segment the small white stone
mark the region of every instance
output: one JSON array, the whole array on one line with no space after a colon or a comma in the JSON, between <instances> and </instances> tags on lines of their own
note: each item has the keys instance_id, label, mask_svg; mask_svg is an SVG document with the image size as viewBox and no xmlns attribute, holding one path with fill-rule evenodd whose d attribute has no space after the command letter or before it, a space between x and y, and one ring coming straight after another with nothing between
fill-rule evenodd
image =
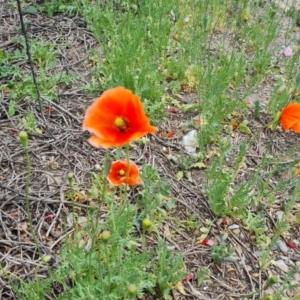
<instances>
[{"instance_id":1,"label":"small white stone","mask_svg":"<svg viewBox=\"0 0 300 300\"><path fill-rule=\"evenodd\" d=\"M280 210L275 213L277 220L282 220L284 213L284 212Z\"/></svg>"},{"instance_id":2,"label":"small white stone","mask_svg":"<svg viewBox=\"0 0 300 300\"><path fill-rule=\"evenodd\" d=\"M288 267L283 260L280 260L276 261L272 261L272 263L273 265L281 270L286 273L290 270L289 269Z\"/></svg>"},{"instance_id":3,"label":"small white stone","mask_svg":"<svg viewBox=\"0 0 300 300\"><path fill-rule=\"evenodd\" d=\"M294 262L293 261L289 259L288 261L288 265L295 267L296 266Z\"/></svg>"},{"instance_id":4,"label":"small white stone","mask_svg":"<svg viewBox=\"0 0 300 300\"><path fill-rule=\"evenodd\" d=\"M286 244L286 243L280 240L278 243L278 245L281 251L285 253L290 252L291 250Z\"/></svg>"},{"instance_id":5,"label":"small white stone","mask_svg":"<svg viewBox=\"0 0 300 300\"><path fill-rule=\"evenodd\" d=\"M290 259L288 257L284 256L280 256L281 259L285 261L288 261Z\"/></svg>"},{"instance_id":6,"label":"small white stone","mask_svg":"<svg viewBox=\"0 0 300 300\"><path fill-rule=\"evenodd\" d=\"M228 230L232 230L240 228L239 227L239 225L235 224L231 224L233 225L228 226Z\"/></svg>"},{"instance_id":7,"label":"small white stone","mask_svg":"<svg viewBox=\"0 0 300 300\"><path fill-rule=\"evenodd\" d=\"M254 252L254 254L256 257L260 257L261 256L261 252L262 251L258 250Z\"/></svg>"}]
</instances>

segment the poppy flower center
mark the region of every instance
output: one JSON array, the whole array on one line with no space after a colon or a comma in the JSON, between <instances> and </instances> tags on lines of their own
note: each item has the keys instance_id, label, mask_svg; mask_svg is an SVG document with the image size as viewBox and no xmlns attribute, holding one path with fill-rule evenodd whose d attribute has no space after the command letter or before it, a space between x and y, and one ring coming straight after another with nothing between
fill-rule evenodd
<instances>
[{"instance_id":1,"label":"poppy flower center","mask_svg":"<svg viewBox=\"0 0 300 300\"><path fill-rule=\"evenodd\" d=\"M114 124L118 129L118 130L122 132L126 131L129 127L129 125L128 120L123 117L117 117L115 120Z\"/></svg>"},{"instance_id":2,"label":"poppy flower center","mask_svg":"<svg viewBox=\"0 0 300 300\"><path fill-rule=\"evenodd\" d=\"M126 170L121 169L120 171L119 169L118 175L120 176L124 176L126 172L124 171Z\"/></svg>"}]
</instances>

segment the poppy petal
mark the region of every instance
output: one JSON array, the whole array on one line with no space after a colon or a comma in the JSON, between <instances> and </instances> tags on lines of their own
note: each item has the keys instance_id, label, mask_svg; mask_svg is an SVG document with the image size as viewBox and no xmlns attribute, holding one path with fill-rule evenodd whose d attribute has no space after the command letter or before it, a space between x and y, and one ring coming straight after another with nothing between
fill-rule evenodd
<instances>
[{"instance_id":1,"label":"poppy petal","mask_svg":"<svg viewBox=\"0 0 300 300\"><path fill-rule=\"evenodd\" d=\"M190 274L184 279L182 281L183 284L187 284L190 280L194 279L195 275L195 274L191 272L192 273L188 273Z\"/></svg>"},{"instance_id":2,"label":"poppy petal","mask_svg":"<svg viewBox=\"0 0 300 300\"><path fill-rule=\"evenodd\" d=\"M149 133L155 133L158 129L152 126L151 126L148 118L144 111L143 105L139 97L123 87L118 87L106 91L87 109L83 123L82 128L89 131L95 135L89 141L93 146L98 147L111 148L109 147L121 146L140 138ZM119 127L116 124L116 120L120 118L124 120L126 126L128 122L128 128Z\"/></svg>"},{"instance_id":3,"label":"poppy petal","mask_svg":"<svg viewBox=\"0 0 300 300\"><path fill-rule=\"evenodd\" d=\"M91 145L97 148L102 147L107 149L108 148L112 147L116 144L112 141L109 141L105 139L99 137L95 135L94 135L90 137L88 141Z\"/></svg>"},{"instance_id":4,"label":"poppy petal","mask_svg":"<svg viewBox=\"0 0 300 300\"><path fill-rule=\"evenodd\" d=\"M290 240L289 239L286 243L290 248L295 249L298 247Z\"/></svg>"},{"instance_id":5,"label":"poppy petal","mask_svg":"<svg viewBox=\"0 0 300 300\"><path fill-rule=\"evenodd\" d=\"M287 114L282 117L281 118L281 123L283 127L285 130L289 130L292 126L298 122L299 122L299 120L293 116L289 115L288 116Z\"/></svg>"},{"instance_id":6,"label":"poppy petal","mask_svg":"<svg viewBox=\"0 0 300 300\"><path fill-rule=\"evenodd\" d=\"M281 114L280 121L284 129L287 130L291 129L299 133L300 133L300 129L298 124L300 123L300 103L290 103L283 109Z\"/></svg>"},{"instance_id":7,"label":"poppy petal","mask_svg":"<svg viewBox=\"0 0 300 300\"><path fill-rule=\"evenodd\" d=\"M139 171L137 166L134 162L130 161L130 167L128 179L128 184L133 185L135 185L142 184L142 180L139 175ZM125 177L125 181L126 183L126 179Z\"/></svg>"},{"instance_id":8,"label":"poppy petal","mask_svg":"<svg viewBox=\"0 0 300 300\"><path fill-rule=\"evenodd\" d=\"M128 168L128 164L127 160L119 160L112 163L110 171L107 177L108 181L113 185L116 186L120 185L125 184L134 185L138 185L143 183L142 180L139 175L139 171L137 166L134 162L130 161L129 162L129 168L128 179L127 176Z\"/></svg>"},{"instance_id":9,"label":"poppy petal","mask_svg":"<svg viewBox=\"0 0 300 300\"><path fill-rule=\"evenodd\" d=\"M293 125L290 129L291 129L296 132L299 133L300 133L300 121L299 121Z\"/></svg>"}]
</instances>

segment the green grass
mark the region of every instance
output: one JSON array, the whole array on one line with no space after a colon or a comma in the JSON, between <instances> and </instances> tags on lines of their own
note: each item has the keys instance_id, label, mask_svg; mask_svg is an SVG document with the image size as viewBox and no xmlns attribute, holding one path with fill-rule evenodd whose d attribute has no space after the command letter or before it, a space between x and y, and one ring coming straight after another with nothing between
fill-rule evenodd
<instances>
[{"instance_id":1,"label":"green grass","mask_svg":"<svg viewBox=\"0 0 300 300\"><path fill-rule=\"evenodd\" d=\"M201 115L202 123L198 126L194 125L198 132L198 145L201 150L196 157L188 159L183 155L177 163L179 172L187 174L189 169L208 160L205 172L206 181L200 188L207 197L211 210L217 219L228 216L240 219L250 233L254 233L257 244L262 253L259 259L259 267L263 272L274 258L271 251L281 236L287 233L291 225L290 220L296 200L299 196L299 184L297 178L281 179L280 174L297 167L299 157L288 163L295 149L290 149L275 156L271 155L271 146L277 132L268 132L270 140L258 166L243 178L245 158L259 139L259 135L272 122L275 130L281 110L290 100L298 101L299 84L294 66L299 58L299 51L289 60L281 61L284 74L276 84L266 112L256 102L253 114L246 101L248 96L261 84L269 73L279 74L274 62L274 41L280 30L281 13L272 5L266 5L264 1L225 1L222 6L219 0L201 1L190 0L116 1L56 1L47 4L41 9L51 16L57 13L79 13L101 46L103 57L92 51L91 56L93 61L92 80L85 88L86 93L96 95L108 88L120 85L130 89L140 96L153 123L157 124L166 118L165 105L169 103L175 104L181 109ZM107 185L104 173L91 175L91 194L98 207L88 210L85 223L80 224L77 212L73 212L76 227L74 234L66 239L61 255L61 260L53 273L50 267L48 280L40 280L37 276L30 282L21 281L15 290L21 299L44 299L45 294L50 292L52 282L59 282L66 290L58 299L98 299L105 294L107 299L135 299L127 288L131 285L137 286L137 296L149 293L169 299L171 289L186 276L182 256L173 254L160 235L159 229L174 212L175 201L170 195L171 188L155 169L143 166L144 187L138 193L135 203L129 203L126 190L112 190ZM31 40L31 49L34 63L38 70L38 81L42 95L54 100L57 84L77 81L75 74L61 75L50 70L58 64L56 48L44 41ZM11 64L15 59L25 59L24 41L19 40L22 50L14 53L1 52L0 71L9 81L12 116L16 111L19 103L29 96L36 100L36 93L30 74L22 74L22 69ZM270 233L264 224L266 216L264 210L270 208L279 193L284 194L284 217ZM213 247L211 255L215 264L222 264L234 251L224 241ZM181 104L175 99L180 90L198 93L198 103L189 106ZM241 124L236 129L243 134L243 141L238 145L232 143L233 126L238 118ZM274 295L274 299L283 299L281 293L290 287L288 274L280 288ZM253 117L263 123L260 132L252 132L250 124ZM154 248L147 247L147 235L159 240ZM150 219L152 224L151 230L144 230L141 224L144 218ZM108 213L104 223L94 221L99 219L100 209L105 209ZM199 282L207 282L208 271L199 272ZM29 115L27 123L29 132L37 126ZM185 229L194 229L190 223L177 220ZM105 231L109 231L111 235L107 240L100 235ZM70 197L74 197L77 188L72 187ZM277 184L273 186L274 176L279 176ZM188 125L184 129L189 130L193 127ZM297 19L296 12L290 12ZM122 156L122 150L115 156ZM299 222L299 213L295 222ZM266 116L268 121L261 121Z\"/></svg>"},{"instance_id":2,"label":"green grass","mask_svg":"<svg viewBox=\"0 0 300 300\"><path fill-rule=\"evenodd\" d=\"M18 106L32 100L38 101L37 91L30 72L24 70L16 64L19 61L25 60L27 57L26 53L25 42L23 38L18 38L13 40L17 49L12 52L4 51L0 52L1 61L0 66L0 72L7 81L6 85L3 85L0 90L4 91L9 90L9 97L10 101L9 112L9 116L12 117L18 110ZM57 58L57 52L53 44L45 41L32 39L30 42L30 47L33 63L37 69L36 75L41 97L53 100L57 99L57 92L59 85L64 84L66 85L77 81L78 77L75 73L55 72L55 67L59 66L60 62ZM30 118L35 123L33 114ZM33 131L31 127L29 126L29 131ZM46 101L43 101L46 106Z\"/></svg>"}]
</instances>

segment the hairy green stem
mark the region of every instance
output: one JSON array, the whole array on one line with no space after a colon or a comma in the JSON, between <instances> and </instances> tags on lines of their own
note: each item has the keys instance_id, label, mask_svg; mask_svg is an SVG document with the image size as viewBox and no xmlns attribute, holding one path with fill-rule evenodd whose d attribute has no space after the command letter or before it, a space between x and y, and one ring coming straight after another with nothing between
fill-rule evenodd
<instances>
[{"instance_id":1,"label":"hairy green stem","mask_svg":"<svg viewBox=\"0 0 300 300\"><path fill-rule=\"evenodd\" d=\"M27 168L27 173L25 189L25 202L26 212L28 216L30 231L33 239L37 247L38 252L40 256L41 257L42 257L42 253L37 239L34 233L34 231L32 217L30 210L29 201L29 187L31 175L31 165L30 158L29 154L28 147L24 147L26 160Z\"/></svg>"},{"instance_id":2,"label":"hairy green stem","mask_svg":"<svg viewBox=\"0 0 300 300\"><path fill-rule=\"evenodd\" d=\"M130 215L130 211L129 200L126 194L127 193L129 177L130 169L130 168L129 149L129 143L127 143L126 146L126 155L127 165L126 176L125 193L124 195L126 200L126 210L127 208L126 215L126 227L129 221Z\"/></svg>"},{"instance_id":3,"label":"hairy green stem","mask_svg":"<svg viewBox=\"0 0 300 300\"><path fill-rule=\"evenodd\" d=\"M127 165L128 167L126 171L126 191L127 189L128 183L130 170L130 166L129 151L129 145L127 142L126 147L126 155Z\"/></svg>"}]
</instances>

